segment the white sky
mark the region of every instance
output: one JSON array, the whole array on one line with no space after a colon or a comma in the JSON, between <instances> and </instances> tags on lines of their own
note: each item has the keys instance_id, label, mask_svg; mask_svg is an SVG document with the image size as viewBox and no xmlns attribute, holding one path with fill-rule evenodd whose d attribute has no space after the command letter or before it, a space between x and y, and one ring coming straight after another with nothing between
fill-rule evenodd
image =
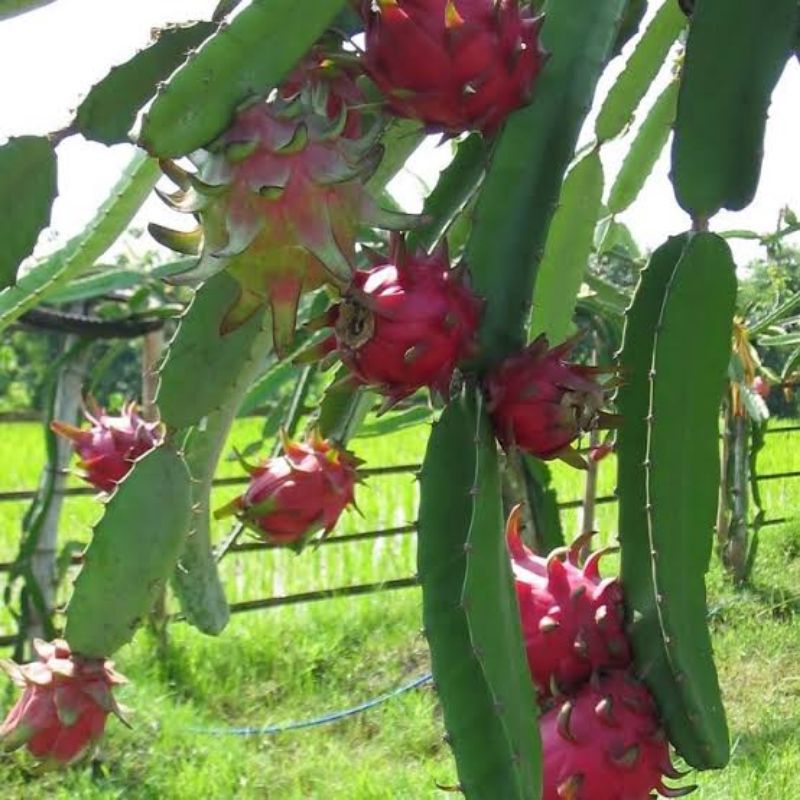
<instances>
[{"instance_id":1,"label":"white sky","mask_svg":"<svg viewBox=\"0 0 800 800\"><path fill-rule=\"evenodd\" d=\"M0 141L14 135L46 133L68 124L71 113L92 84L103 78L112 65L124 61L149 42L151 28L167 23L210 17L217 0L138 0L129 3L112 0L59 0L45 8L0 23L0 134ZM766 151L761 183L755 202L743 212L718 214L712 225L715 229L752 228L761 231L773 230L780 208L788 204L800 214L800 122L800 65L792 59L775 93L767 134ZM47 240L67 238L86 224L132 154L131 146L104 147L73 136L58 147L60 195L54 207L51 229L43 235L39 251L52 248ZM629 224L637 241L646 248L658 246L668 235L686 229L689 220L676 204L669 180L669 146L635 205L620 218ZM401 175L390 187L401 202L412 210L421 204L421 181L431 187L448 158L449 148L426 144L410 164L416 175ZM627 138L603 147L606 183L609 187L629 144ZM166 207L150 200L134 223L143 228L148 220L169 221ZM625 60L618 58L601 83L598 99L602 98ZM737 243L735 247L740 263L758 253L751 244ZM585 142L591 130L588 126L582 138ZM657 88L648 95L648 104L657 92Z\"/></svg>"}]
</instances>

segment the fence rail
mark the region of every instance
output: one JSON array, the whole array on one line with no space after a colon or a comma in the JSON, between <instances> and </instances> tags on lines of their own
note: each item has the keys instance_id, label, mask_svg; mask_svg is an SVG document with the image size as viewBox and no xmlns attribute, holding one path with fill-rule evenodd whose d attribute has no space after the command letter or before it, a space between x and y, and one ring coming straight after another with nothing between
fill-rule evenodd
<instances>
[{"instance_id":1,"label":"fence rail","mask_svg":"<svg viewBox=\"0 0 800 800\"><path fill-rule=\"evenodd\" d=\"M350 585L240 602L231 604L230 611L234 614L343 597L352 597L419 586L416 575L402 578L372 583ZM400 526L364 531L346 535L329 537L319 542L320 546L338 545L406 535L416 532L417 528L415 522ZM359 471L366 476L370 476L417 473L420 468L419 464L403 464L389 467L367 468ZM280 546L257 541L236 543L229 548L228 553L247 553L273 550ZM36 490L0 491L0 502L7 502L31 500L36 496ZM800 471L786 471L765 474L757 477L757 481L767 481L800 478ZM249 477L217 478L213 483L214 487L237 486L249 483ZM66 496L90 496L96 494L96 490L90 487L72 487L61 492ZM565 510L580 508L583 504L582 498L558 503L558 509ZM0 649L15 645L18 639L17 635L0 635ZM800 431L800 424L767 430L767 434L787 433ZM789 517L766 519L760 527L770 527L791 521ZM597 506L618 502L615 495L606 495L596 498ZM11 571L14 562L0 562L0 574ZM182 614L176 613L168 617L169 622L183 621ZM79 565L83 557L77 553L71 557L72 565Z\"/></svg>"}]
</instances>

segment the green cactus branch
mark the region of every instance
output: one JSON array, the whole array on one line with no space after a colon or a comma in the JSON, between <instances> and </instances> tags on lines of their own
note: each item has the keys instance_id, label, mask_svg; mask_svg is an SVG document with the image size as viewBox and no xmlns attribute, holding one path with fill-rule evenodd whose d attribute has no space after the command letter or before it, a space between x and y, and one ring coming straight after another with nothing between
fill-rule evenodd
<instances>
[{"instance_id":1,"label":"green cactus branch","mask_svg":"<svg viewBox=\"0 0 800 800\"><path fill-rule=\"evenodd\" d=\"M8 19L41 8L54 2L56 0L0 0L0 21Z\"/></svg>"}]
</instances>

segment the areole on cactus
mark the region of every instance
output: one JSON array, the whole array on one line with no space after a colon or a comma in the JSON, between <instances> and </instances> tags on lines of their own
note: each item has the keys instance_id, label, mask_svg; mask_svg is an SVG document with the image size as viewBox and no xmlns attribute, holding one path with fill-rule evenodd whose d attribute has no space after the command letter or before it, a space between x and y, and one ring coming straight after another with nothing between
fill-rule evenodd
<instances>
[{"instance_id":1,"label":"areole on cactus","mask_svg":"<svg viewBox=\"0 0 800 800\"><path fill-rule=\"evenodd\" d=\"M380 209L368 194L363 184L380 164L383 150L379 142L384 123L357 108L365 103L351 66L314 51L270 97L243 104L228 129L205 149L188 156L198 171L190 173L174 162L164 162L165 173L180 187L174 194L159 193L170 207L194 215L201 224L191 232L175 232L151 223L150 232L160 242L179 251L201 256L195 267L172 280L179 282L198 282L226 268L239 284L240 295L222 323L222 335L238 327L260 309L271 308L276 349L284 353L292 340L300 295L329 281L344 288L354 268L356 234L362 226L396 228L409 226L413 217Z\"/></svg>"},{"instance_id":2,"label":"areole on cactus","mask_svg":"<svg viewBox=\"0 0 800 800\"><path fill-rule=\"evenodd\" d=\"M683 776L672 765L668 743L653 700L647 689L628 672L615 670L607 673L600 673L572 696L559 698L555 706L540 718L544 766L544 786L542 800L648 800L657 792L667 797L680 797L690 793L695 787L669 788L663 778L678 779Z\"/></svg>"},{"instance_id":3,"label":"areole on cactus","mask_svg":"<svg viewBox=\"0 0 800 800\"><path fill-rule=\"evenodd\" d=\"M422 121L430 130L456 135L472 129L493 134L511 112L530 101L536 79L545 61L538 39L543 18L534 17L514 0L362 0L362 11L366 25L365 68L386 97L389 108L398 115Z\"/></svg>"},{"instance_id":4,"label":"areole on cactus","mask_svg":"<svg viewBox=\"0 0 800 800\"><path fill-rule=\"evenodd\" d=\"M217 519L234 514L254 533L268 543L287 546L298 551L316 534L322 531L324 537L331 532L345 508L355 504L354 489L359 479L357 469L360 461L347 451L332 442L323 439L313 430L304 443L294 441L283 434L283 454L269 459L261 466L250 466L243 462L252 478L245 492L215 513Z\"/></svg>"},{"instance_id":5,"label":"areole on cactus","mask_svg":"<svg viewBox=\"0 0 800 800\"><path fill-rule=\"evenodd\" d=\"M316 354L327 354L334 350L350 370L355 380L379 391L390 405L423 387L429 387L446 397L456 365L473 354L482 303L469 289L466 271L463 266L451 268L446 244L442 243L429 255L424 252L409 253L401 236L393 234L388 256L371 252L373 267L357 271L342 298L328 313L326 321L334 327L334 334L317 347Z\"/></svg>"},{"instance_id":6,"label":"areole on cactus","mask_svg":"<svg viewBox=\"0 0 800 800\"><path fill-rule=\"evenodd\" d=\"M79 457L79 465L84 471L83 477L96 488L110 493L132 468L135 460L161 443L164 433L162 423L148 421L139 414L137 404L131 401L123 405L122 412L119 416L110 415L90 397L83 412L91 425L89 429L81 429L62 421L51 421L51 428L57 433L71 440Z\"/></svg>"},{"instance_id":7,"label":"areole on cactus","mask_svg":"<svg viewBox=\"0 0 800 800\"><path fill-rule=\"evenodd\" d=\"M58 639L50 643L35 639L34 646L38 659L22 666L6 660L0 660L0 666L24 692L0 727L0 749L10 751L26 746L33 756L54 765L68 765L87 755L102 736L107 716L112 713L125 723L122 711L112 694L116 686L126 683L126 679L114 670L112 661L100 659L88 659L72 653L66 641Z\"/></svg>"},{"instance_id":8,"label":"areole on cactus","mask_svg":"<svg viewBox=\"0 0 800 800\"><path fill-rule=\"evenodd\" d=\"M595 379L610 369L569 363L565 359L577 342L577 336L550 349L546 335L541 335L519 353L510 356L490 371L485 378L488 408L494 422L496 435L505 448L516 447L542 459L560 458L574 466L583 467L586 461L572 446L581 434L592 429L615 427L620 418L603 410L607 390L618 384L615 378L602 385Z\"/></svg>"},{"instance_id":9,"label":"areole on cactus","mask_svg":"<svg viewBox=\"0 0 800 800\"><path fill-rule=\"evenodd\" d=\"M601 579L598 563L607 550L599 550L590 555L583 566L579 566L580 551L589 537L580 537L571 547L551 553L546 559L536 555L523 544L519 530L521 506L516 506L508 518L506 533L520 612L523 637L532 678L541 698L579 687L598 668L624 668L631 663L631 650L625 632L622 588L616 578Z\"/></svg>"}]
</instances>

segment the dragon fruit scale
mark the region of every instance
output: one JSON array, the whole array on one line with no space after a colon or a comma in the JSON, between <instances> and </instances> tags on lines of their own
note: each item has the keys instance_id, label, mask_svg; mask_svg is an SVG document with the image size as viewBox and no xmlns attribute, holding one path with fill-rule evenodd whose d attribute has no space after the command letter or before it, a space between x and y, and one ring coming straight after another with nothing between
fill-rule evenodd
<instances>
[{"instance_id":1,"label":"dragon fruit scale","mask_svg":"<svg viewBox=\"0 0 800 800\"><path fill-rule=\"evenodd\" d=\"M52 430L72 441L79 458L79 465L84 471L84 479L101 491L111 492L119 481L130 471L135 460L160 444L163 439L163 427L160 422L147 422L138 412L136 402L125 403L120 416L110 415L94 401L90 399L84 412L91 425L89 429L82 429L60 421L51 422Z\"/></svg>"},{"instance_id":2,"label":"dragon fruit scale","mask_svg":"<svg viewBox=\"0 0 800 800\"><path fill-rule=\"evenodd\" d=\"M11 751L25 746L34 757L55 765L68 765L87 755L102 736L108 715L112 713L125 722L113 695L114 687L126 683L125 678L115 671L112 662L100 659L88 659L72 653L68 644L61 639L49 643L35 639L34 646L38 660L22 666L2 659L0 666L24 692L0 727L0 750Z\"/></svg>"},{"instance_id":3,"label":"dragon fruit scale","mask_svg":"<svg viewBox=\"0 0 800 800\"><path fill-rule=\"evenodd\" d=\"M271 308L276 349L283 354L292 342L299 296L329 281L345 287L353 270L356 236L360 226L407 227L414 218L378 209L363 185L380 163L383 151L378 142L384 124L376 117L368 119L357 106L364 102L352 69L315 51L266 99L252 102L239 110L228 129L205 149L189 154L197 172L191 173L173 162L163 162L164 171L179 186L177 193L158 193L171 208L195 215L200 225L191 232L175 232L152 223L148 228L157 241L181 252L201 256L192 269L169 280L179 283L197 283L224 269L238 282L239 295L220 325L222 335L236 329L260 309Z\"/></svg>"},{"instance_id":4,"label":"dragon fruit scale","mask_svg":"<svg viewBox=\"0 0 800 800\"><path fill-rule=\"evenodd\" d=\"M324 536L330 532L347 506L355 505L354 490L358 480L357 467L360 462L348 452L321 438L315 430L303 444L283 436L283 454L269 459L261 466L255 467L244 464L251 476L249 486L243 494L214 513L217 518L233 514L258 536L268 543L287 546L299 551L312 536L322 530Z\"/></svg>"},{"instance_id":5,"label":"dragon fruit scale","mask_svg":"<svg viewBox=\"0 0 800 800\"><path fill-rule=\"evenodd\" d=\"M594 378L610 369L569 363L564 360L577 342L577 336L549 350L547 336L541 335L522 351L507 358L492 370L485 378L488 409L492 417L497 437L506 449L515 446L541 459L560 458L574 466L585 467L585 460L571 445L587 430L616 427L620 418L602 410L606 391L619 383L615 378L602 385Z\"/></svg>"},{"instance_id":6,"label":"dragon fruit scale","mask_svg":"<svg viewBox=\"0 0 800 800\"><path fill-rule=\"evenodd\" d=\"M376 253L372 254L373 265L371 269L357 271L341 302L330 310L328 320L336 332L318 348L322 354L335 350L358 382L371 386L388 398L389 405L427 385L446 397L456 365L474 352L482 303L469 289L464 268L451 269L446 244L442 244L430 255L422 251L412 254L407 251L402 237L393 235L388 258Z\"/></svg>"},{"instance_id":7,"label":"dragon fruit scale","mask_svg":"<svg viewBox=\"0 0 800 800\"><path fill-rule=\"evenodd\" d=\"M362 11L366 26L365 69L386 97L389 108L397 115L422 121L431 131L455 135L471 130L480 130L486 134L495 132L510 113L530 101L535 81L545 61L538 39L543 18L534 17L515 0L362 0Z\"/></svg>"},{"instance_id":8,"label":"dragon fruit scale","mask_svg":"<svg viewBox=\"0 0 800 800\"><path fill-rule=\"evenodd\" d=\"M665 785L664 778L675 779L682 777L672 764L667 740L659 720L653 699L645 687L623 670L597 675L570 698L565 698L541 716L539 722L543 748L544 800L648 800L657 792L666 797L680 797L690 793L695 787L672 788Z\"/></svg>"},{"instance_id":9,"label":"dragon fruit scale","mask_svg":"<svg viewBox=\"0 0 800 800\"><path fill-rule=\"evenodd\" d=\"M613 578L602 579L599 572L599 562L605 551L599 550L589 556L582 568L578 564L579 553L586 537L579 538L571 548L553 552L547 559L534 555L522 542L519 532L520 507L516 506L509 516L506 533L519 607L525 648L532 678L540 698L545 699L552 694L572 690L587 680L594 670L605 667L625 668L631 661L631 651L624 629L623 595L619 582Z\"/></svg>"}]
</instances>

